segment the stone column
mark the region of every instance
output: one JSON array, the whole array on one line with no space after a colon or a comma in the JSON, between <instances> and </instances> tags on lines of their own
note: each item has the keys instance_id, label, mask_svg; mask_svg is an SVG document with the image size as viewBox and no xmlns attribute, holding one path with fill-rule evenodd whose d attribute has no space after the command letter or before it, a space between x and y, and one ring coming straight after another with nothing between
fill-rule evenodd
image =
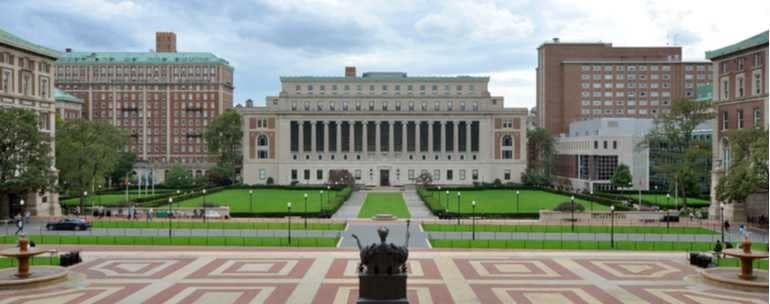
<instances>
[{"instance_id":1,"label":"stone column","mask_svg":"<svg viewBox=\"0 0 770 304\"><path fill-rule=\"evenodd\" d=\"M460 152L459 145L459 121L454 120L452 128L453 130L453 139L454 143L453 150L448 152Z\"/></svg>"},{"instance_id":2,"label":"stone column","mask_svg":"<svg viewBox=\"0 0 770 304\"><path fill-rule=\"evenodd\" d=\"M375 121L375 151L378 155L379 152L381 152L380 138L380 128L381 122L379 121Z\"/></svg>"},{"instance_id":3,"label":"stone column","mask_svg":"<svg viewBox=\"0 0 770 304\"><path fill-rule=\"evenodd\" d=\"M408 121L403 121L401 122L402 128L402 148L401 152L402 152L404 156L407 152L407 137L408 139L407 130L407 125Z\"/></svg>"},{"instance_id":4,"label":"stone column","mask_svg":"<svg viewBox=\"0 0 770 304\"><path fill-rule=\"evenodd\" d=\"M362 153L366 154L368 151L368 137L367 139L368 124L366 120L362 121Z\"/></svg>"},{"instance_id":5,"label":"stone column","mask_svg":"<svg viewBox=\"0 0 770 304\"><path fill-rule=\"evenodd\" d=\"M324 141L323 142L322 152L327 153L329 152L329 137L328 133L329 129L329 122L325 120L322 124L323 136Z\"/></svg>"},{"instance_id":6,"label":"stone column","mask_svg":"<svg viewBox=\"0 0 770 304\"><path fill-rule=\"evenodd\" d=\"M419 121L415 121L415 153L422 153L421 149L420 148L421 134L420 130L421 126L421 122L418 120Z\"/></svg>"},{"instance_id":7,"label":"stone column","mask_svg":"<svg viewBox=\"0 0 770 304\"><path fill-rule=\"evenodd\" d=\"M472 152L472 138L473 136L471 130L472 121L468 121L467 123L466 121L466 144L467 150L468 152ZM481 150L480 148L479 146L479 150Z\"/></svg>"},{"instance_id":8,"label":"stone column","mask_svg":"<svg viewBox=\"0 0 770 304\"><path fill-rule=\"evenodd\" d=\"M335 153L339 153L342 151L341 146L342 148L341 137L342 130L341 127L341 121L337 120L336 123L336 131L335 135L336 139L336 148Z\"/></svg>"},{"instance_id":9,"label":"stone column","mask_svg":"<svg viewBox=\"0 0 770 304\"><path fill-rule=\"evenodd\" d=\"M391 152L395 153L394 140L394 122L393 120L389 120L388 122L389 130L389 152Z\"/></svg>"},{"instance_id":10,"label":"stone column","mask_svg":"<svg viewBox=\"0 0 770 304\"><path fill-rule=\"evenodd\" d=\"M310 150L311 154L315 152L316 150L316 123L315 121L311 121L310 126L311 124L311 135L310 133L311 139L311 146Z\"/></svg>"},{"instance_id":11,"label":"stone column","mask_svg":"<svg viewBox=\"0 0 770 304\"><path fill-rule=\"evenodd\" d=\"M304 121L300 120L297 121L298 125L298 153L301 157L304 151L304 134L303 136L304 128Z\"/></svg>"},{"instance_id":12,"label":"stone column","mask_svg":"<svg viewBox=\"0 0 770 304\"><path fill-rule=\"evenodd\" d=\"M440 121L440 136L441 150L438 152L451 152L447 149L446 134L446 126L445 121Z\"/></svg>"},{"instance_id":13,"label":"stone column","mask_svg":"<svg viewBox=\"0 0 770 304\"><path fill-rule=\"evenodd\" d=\"M434 152L433 149L433 128L434 124L433 121L429 121L428 124L428 153L431 154Z\"/></svg>"}]
</instances>

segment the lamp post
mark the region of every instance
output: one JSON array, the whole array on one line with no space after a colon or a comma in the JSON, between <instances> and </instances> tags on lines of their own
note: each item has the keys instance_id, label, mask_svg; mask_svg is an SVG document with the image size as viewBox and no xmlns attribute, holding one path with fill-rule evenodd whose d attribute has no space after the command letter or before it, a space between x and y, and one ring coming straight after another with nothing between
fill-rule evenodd
<instances>
[{"instance_id":1,"label":"lamp post","mask_svg":"<svg viewBox=\"0 0 770 304\"><path fill-rule=\"evenodd\" d=\"M290 202L287 203L288 211L288 245L290 245L291 241L291 213L292 203Z\"/></svg>"},{"instance_id":2,"label":"lamp post","mask_svg":"<svg viewBox=\"0 0 770 304\"><path fill-rule=\"evenodd\" d=\"M475 200L471 202L472 206L472 240L475 240L475 212L476 202Z\"/></svg>"},{"instance_id":3,"label":"lamp post","mask_svg":"<svg viewBox=\"0 0 770 304\"><path fill-rule=\"evenodd\" d=\"M448 214L448 209L449 199L450 191L448 190L447 189L445 193L446 195L445 204L445 208L446 212L444 212Z\"/></svg>"},{"instance_id":4,"label":"lamp post","mask_svg":"<svg viewBox=\"0 0 770 304\"><path fill-rule=\"evenodd\" d=\"M169 221L169 229L168 234L170 239L172 236L172 210L173 198L169 197L168 201L169 205L168 217Z\"/></svg>"},{"instance_id":5,"label":"lamp post","mask_svg":"<svg viewBox=\"0 0 770 304\"><path fill-rule=\"evenodd\" d=\"M329 200L329 194L331 191L331 186L329 185L327 185L327 188L326 197L324 209L326 209L328 208ZM329 217L331 217L331 214L329 214Z\"/></svg>"},{"instance_id":6,"label":"lamp post","mask_svg":"<svg viewBox=\"0 0 770 304\"><path fill-rule=\"evenodd\" d=\"M322 190L320 190L319 194L320 204L319 209L320 207L320 214L323 215L323 213L324 207L323 209L324 203L324 191Z\"/></svg>"},{"instance_id":7,"label":"lamp post","mask_svg":"<svg viewBox=\"0 0 770 304\"><path fill-rule=\"evenodd\" d=\"M666 210L666 222L667 232L669 231L670 227L670 220L671 220L669 216L669 211L671 210L667 209Z\"/></svg>"},{"instance_id":8,"label":"lamp post","mask_svg":"<svg viewBox=\"0 0 770 304\"><path fill-rule=\"evenodd\" d=\"M722 203L720 203L720 218L721 234L721 238L722 246L725 246L724 232L725 228L724 221L724 209L725 205L722 201Z\"/></svg>"},{"instance_id":9,"label":"lamp post","mask_svg":"<svg viewBox=\"0 0 770 304\"><path fill-rule=\"evenodd\" d=\"M441 193L442 187L440 186L438 186L438 191L433 191L432 193L436 194L438 195L439 203L440 205L441 201L440 195Z\"/></svg>"},{"instance_id":10,"label":"lamp post","mask_svg":"<svg viewBox=\"0 0 770 304\"><path fill-rule=\"evenodd\" d=\"M460 225L461 204L461 193L459 192L457 192L457 208L458 206L457 214L457 224Z\"/></svg>"},{"instance_id":11,"label":"lamp post","mask_svg":"<svg viewBox=\"0 0 770 304\"><path fill-rule=\"evenodd\" d=\"M304 215L304 227L306 231L307 229L307 206L308 194L306 193L304 193L304 208L305 206Z\"/></svg>"},{"instance_id":12,"label":"lamp post","mask_svg":"<svg viewBox=\"0 0 770 304\"><path fill-rule=\"evenodd\" d=\"M575 198L573 194L571 197L571 231L574 232L575 230L575 219L574 215L575 207Z\"/></svg>"},{"instance_id":13,"label":"lamp post","mask_svg":"<svg viewBox=\"0 0 770 304\"><path fill-rule=\"evenodd\" d=\"M83 206L84 206L83 210L80 211L85 215L85 219L87 220L88 219L87 214L86 210L85 212L85 205L86 207L88 203L87 199L88 193L89 192L85 191L83 193L84 198L84 202Z\"/></svg>"},{"instance_id":14,"label":"lamp post","mask_svg":"<svg viewBox=\"0 0 770 304\"><path fill-rule=\"evenodd\" d=\"M19 203L20 204L21 214L22 228L23 230L23 223L25 219L24 214L25 216L24 206L25 202L22 198Z\"/></svg>"},{"instance_id":15,"label":"lamp post","mask_svg":"<svg viewBox=\"0 0 770 304\"><path fill-rule=\"evenodd\" d=\"M666 204L667 209L670 208L670 193L667 193L666 196L667 199Z\"/></svg>"},{"instance_id":16,"label":"lamp post","mask_svg":"<svg viewBox=\"0 0 770 304\"><path fill-rule=\"evenodd\" d=\"M207 214L206 193L207 193L206 189L202 189L203 199L203 220L205 224L207 221ZM177 193L179 193L179 190L177 190Z\"/></svg>"},{"instance_id":17,"label":"lamp post","mask_svg":"<svg viewBox=\"0 0 770 304\"><path fill-rule=\"evenodd\" d=\"M253 212L253 190L249 190L249 194L250 208L250 212Z\"/></svg>"},{"instance_id":18,"label":"lamp post","mask_svg":"<svg viewBox=\"0 0 770 304\"><path fill-rule=\"evenodd\" d=\"M610 206L611 218L611 248L614 248L614 216L615 206L613 205Z\"/></svg>"},{"instance_id":19,"label":"lamp post","mask_svg":"<svg viewBox=\"0 0 770 304\"><path fill-rule=\"evenodd\" d=\"M518 189L516 192L516 212L517 216L519 212L519 198L520 192Z\"/></svg>"},{"instance_id":20,"label":"lamp post","mask_svg":"<svg viewBox=\"0 0 770 304\"><path fill-rule=\"evenodd\" d=\"M590 203L590 210L592 214L593 211L593 193L594 195L593 189L590 190L591 200L589 201Z\"/></svg>"}]
</instances>

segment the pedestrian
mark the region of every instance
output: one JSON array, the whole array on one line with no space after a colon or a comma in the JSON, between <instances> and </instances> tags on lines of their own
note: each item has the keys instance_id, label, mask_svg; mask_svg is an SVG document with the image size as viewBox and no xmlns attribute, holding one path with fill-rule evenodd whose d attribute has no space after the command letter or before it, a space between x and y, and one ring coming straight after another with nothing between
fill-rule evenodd
<instances>
[{"instance_id":1,"label":"pedestrian","mask_svg":"<svg viewBox=\"0 0 770 304\"><path fill-rule=\"evenodd\" d=\"M17 235L21 232L23 233L23 229L24 223L22 217L20 213L18 213L15 218L17 229L18 230L14 233Z\"/></svg>"},{"instance_id":2,"label":"pedestrian","mask_svg":"<svg viewBox=\"0 0 770 304\"><path fill-rule=\"evenodd\" d=\"M148 221L151 222L152 222L152 219L154 215L154 208L150 208L148 214Z\"/></svg>"},{"instance_id":3,"label":"pedestrian","mask_svg":"<svg viewBox=\"0 0 770 304\"><path fill-rule=\"evenodd\" d=\"M27 210L25 213L24 218L25 224L29 224L31 218L31 214L30 211Z\"/></svg>"}]
</instances>

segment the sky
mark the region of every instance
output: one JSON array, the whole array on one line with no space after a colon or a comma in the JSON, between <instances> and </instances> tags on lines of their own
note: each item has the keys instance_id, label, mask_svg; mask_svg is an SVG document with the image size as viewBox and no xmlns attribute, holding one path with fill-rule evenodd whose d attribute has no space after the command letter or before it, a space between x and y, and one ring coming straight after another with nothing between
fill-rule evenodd
<instances>
[{"instance_id":1,"label":"sky","mask_svg":"<svg viewBox=\"0 0 770 304\"><path fill-rule=\"evenodd\" d=\"M557 36L563 42L603 41L618 46L682 46L684 60L704 60L704 52L739 41L768 29L770 2L758 1L622 0L566 0L454 1L392 0L382 1L350 0L238 0L216 1L194 0L135 1L127 0L102 1L94 0L0 0L0 28L33 42L63 51L66 47L78 51L148 51L154 48L154 32L159 31L177 32L177 51L207 51L226 59L235 67L235 103L242 103L249 98L262 105L266 97L279 94L279 76L314 75L342 76L346 65L356 66L359 73L370 71L401 71L416 76L442 76L465 75L490 76L490 94L505 97L505 106L532 108L535 104L535 71L537 64L537 46Z\"/></svg>"}]
</instances>

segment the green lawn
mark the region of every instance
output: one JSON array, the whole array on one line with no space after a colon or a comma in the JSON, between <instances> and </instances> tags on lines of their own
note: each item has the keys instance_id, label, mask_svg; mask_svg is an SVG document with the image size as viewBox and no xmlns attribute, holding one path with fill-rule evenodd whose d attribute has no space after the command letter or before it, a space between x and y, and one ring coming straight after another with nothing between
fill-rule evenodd
<instances>
[{"instance_id":1,"label":"green lawn","mask_svg":"<svg viewBox=\"0 0 770 304\"><path fill-rule=\"evenodd\" d=\"M648 202L653 203L662 207L668 207L673 208L678 206L682 207L684 203L684 198L680 197L677 201L673 195L667 199L666 194L648 194L642 193L642 200ZM693 207L704 207L709 205L711 201L699 198L689 197L688 196L687 201L688 206ZM621 195L635 202L638 202L638 195L627 193Z\"/></svg>"},{"instance_id":2,"label":"green lawn","mask_svg":"<svg viewBox=\"0 0 770 304\"><path fill-rule=\"evenodd\" d=\"M399 192L389 193L368 193L365 201L358 215L359 218L371 218L377 214L388 213L400 218L410 218L410 214L403 199L403 195Z\"/></svg>"},{"instance_id":3,"label":"green lawn","mask_svg":"<svg viewBox=\"0 0 770 304\"><path fill-rule=\"evenodd\" d=\"M288 228L288 222L239 222L217 221L207 221L205 224L202 220L198 221L186 221L172 220L172 227L175 229L230 229L253 230L284 230ZM96 220L91 223L94 228L143 228L166 229L169 227L168 219L160 218L156 218L151 222L147 222L143 220L137 221L118 221ZM344 230L346 224L342 223L308 223L308 230L332 230L339 231ZM304 229L304 225L293 225L293 229L300 230Z\"/></svg>"},{"instance_id":4,"label":"green lawn","mask_svg":"<svg viewBox=\"0 0 770 304\"><path fill-rule=\"evenodd\" d=\"M740 262L738 259L732 258L727 258L723 259L719 259L717 265L720 267L740 267ZM752 264L753 268L758 269L768 270L768 260L755 260Z\"/></svg>"},{"instance_id":5,"label":"green lawn","mask_svg":"<svg viewBox=\"0 0 770 304\"><path fill-rule=\"evenodd\" d=\"M476 231L481 232L527 232L564 233L571 232L571 225L506 225L476 224ZM672 226L668 229L664 226L614 226L614 233L657 233L664 234L668 233L673 234L717 234L717 232L700 227L680 227ZM455 224L423 224L424 231L429 232L472 232L472 225L466 224L457 225ZM610 233L611 226L597 226L593 225L589 226L579 225L575 225L575 232L582 233ZM463 220L463 222L468 222L468 220Z\"/></svg>"},{"instance_id":6,"label":"green lawn","mask_svg":"<svg viewBox=\"0 0 770 304\"><path fill-rule=\"evenodd\" d=\"M117 203L124 202L126 197L125 192L112 192L107 194L91 195L87 196L86 205L90 208L91 205L109 205ZM80 197L74 197L61 201L61 204L67 206L78 206L80 202ZM129 191L129 201L140 198L138 190L134 189ZM166 189L155 189L155 195L165 194L173 191L172 190ZM152 191L150 190L148 194L141 196L142 198L152 196Z\"/></svg>"},{"instance_id":7,"label":"green lawn","mask_svg":"<svg viewBox=\"0 0 770 304\"><path fill-rule=\"evenodd\" d=\"M37 265L59 265L59 256L38 256L30 258L30 263L32 266ZM15 259L0 257L0 269L7 268L17 267L17 262Z\"/></svg>"},{"instance_id":8,"label":"green lawn","mask_svg":"<svg viewBox=\"0 0 770 304\"><path fill-rule=\"evenodd\" d=\"M475 248L498 249L555 249L578 250L618 250L641 251L712 251L714 244L710 242L685 242L647 241L643 242L639 241L615 241L615 245L612 249L610 241L592 241L588 240L584 241L570 240L480 240L458 239L431 239L430 241L433 248ZM767 251L768 244L755 243L752 247L758 250Z\"/></svg>"},{"instance_id":9,"label":"green lawn","mask_svg":"<svg viewBox=\"0 0 770 304\"><path fill-rule=\"evenodd\" d=\"M476 190L460 191L461 213L466 215L472 213L472 201L476 201L476 214L493 213L499 214L504 213L517 213L516 194L516 190L507 189L505 190L498 190ZM571 197L538 190L517 190L520 192L518 203L518 212L523 213L536 213L542 209L553 210L554 207L561 203L570 201ZM447 206L447 196L445 191L431 190L429 198L444 208ZM458 202L457 191L450 191L448 199L448 211L455 214L458 210ZM591 210L591 203L587 200L575 199L576 204L584 205L586 211ZM593 207L593 211L605 211L609 209L608 207L594 202Z\"/></svg>"},{"instance_id":10,"label":"green lawn","mask_svg":"<svg viewBox=\"0 0 770 304\"><path fill-rule=\"evenodd\" d=\"M288 212L287 203L292 202L292 213L302 214L306 209L308 213L320 212L321 208L321 199L320 190L294 189L255 189L253 195L253 208L250 202L249 189L229 189L210 194L205 196L207 204L214 204L224 206L230 206L230 212L280 213L284 213ZM203 197L202 196L175 203L173 207L200 207L203 202ZM324 191L323 199L326 210L332 207L325 203L328 195L329 201L333 201L336 196L341 194L336 190ZM307 209L305 205L304 194L308 193Z\"/></svg>"},{"instance_id":11,"label":"green lawn","mask_svg":"<svg viewBox=\"0 0 770 304\"><path fill-rule=\"evenodd\" d=\"M116 245L139 246L220 246L253 247L335 247L339 238L331 237L300 237L292 238L290 245L286 237L260 237L218 236L214 237L196 236L176 236L172 238L165 236L106 236L76 235L29 235L28 238L34 240L39 246L68 244L77 245ZM18 240L14 235L0 237L0 243L13 244Z\"/></svg>"}]
</instances>

